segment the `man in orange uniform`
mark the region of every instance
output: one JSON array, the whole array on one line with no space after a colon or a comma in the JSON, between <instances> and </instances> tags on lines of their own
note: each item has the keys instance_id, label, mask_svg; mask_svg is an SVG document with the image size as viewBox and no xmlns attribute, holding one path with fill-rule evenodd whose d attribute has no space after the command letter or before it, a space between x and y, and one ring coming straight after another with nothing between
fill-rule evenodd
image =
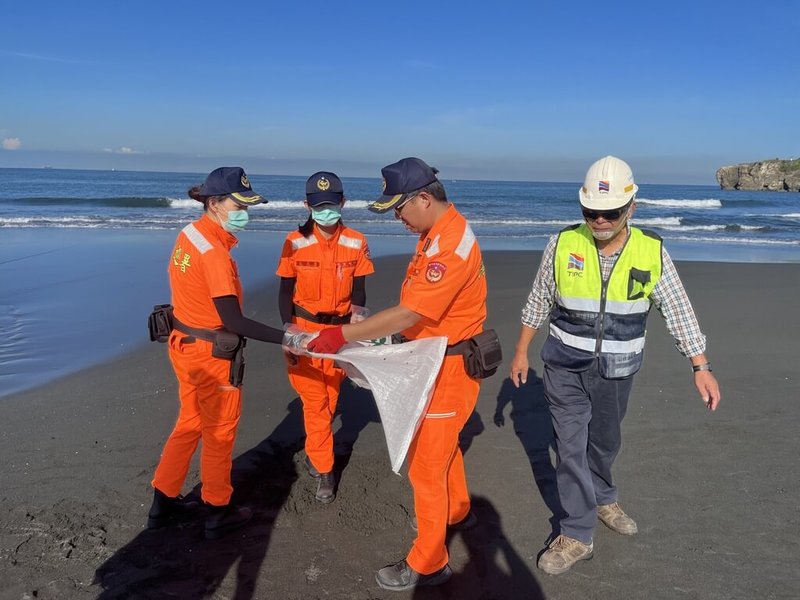
<instances>
[{"instance_id":1,"label":"man in orange uniform","mask_svg":"<svg viewBox=\"0 0 800 600\"><path fill-rule=\"evenodd\" d=\"M480 248L467 220L448 202L444 188L436 176L437 171L418 158L403 159L382 169L385 194L369 208L380 213L393 209L396 217L411 231L420 235L415 254L410 263L401 290L400 303L361 322L325 330L307 345L312 352L336 352L348 341L377 338L399 331L409 340L446 335L450 347L481 332L486 315L487 286ZM428 410L409 450L409 476L414 492L418 534L406 558L377 572L376 579L381 588L397 591L447 582L451 575L445 543L447 527L472 521L463 460L458 444L458 435L475 407L481 382L467 374L462 354L447 354L438 376Z\"/></svg>"},{"instance_id":2,"label":"man in orange uniform","mask_svg":"<svg viewBox=\"0 0 800 600\"><path fill-rule=\"evenodd\" d=\"M364 306L366 302L365 277L374 272L366 239L361 233L343 225L341 211L345 201L342 183L336 174L329 172L317 172L308 179L306 185L306 206L310 212L308 220L286 238L277 271L282 279L279 306L283 322L294 322L306 331L312 332L351 321L351 305ZM305 356L287 355L289 381L302 399L306 435L305 448L307 456L306 463L310 475L317 478L316 499L324 504L335 500L335 487L332 421L336 410L340 386L346 374L332 360Z\"/></svg>"}]
</instances>

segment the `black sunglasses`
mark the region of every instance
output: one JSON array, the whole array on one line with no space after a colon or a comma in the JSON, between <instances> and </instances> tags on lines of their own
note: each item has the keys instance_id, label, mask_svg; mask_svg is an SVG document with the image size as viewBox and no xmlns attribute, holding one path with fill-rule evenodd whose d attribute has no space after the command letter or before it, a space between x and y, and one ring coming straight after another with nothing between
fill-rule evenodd
<instances>
[{"instance_id":1,"label":"black sunglasses","mask_svg":"<svg viewBox=\"0 0 800 600\"><path fill-rule=\"evenodd\" d=\"M626 204L625 206L615 209L603 211L597 211L585 208L582 207L582 213L585 218L591 220L596 220L601 217L608 221L614 221L619 219L629 208L630 204Z\"/></svg>"}]
</instances>

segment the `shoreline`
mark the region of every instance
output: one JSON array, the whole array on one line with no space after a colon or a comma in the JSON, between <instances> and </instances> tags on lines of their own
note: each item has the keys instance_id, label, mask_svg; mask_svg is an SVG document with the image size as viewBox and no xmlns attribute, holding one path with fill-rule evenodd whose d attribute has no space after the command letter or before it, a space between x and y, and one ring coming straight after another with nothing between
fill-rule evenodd
<instances>
[{"instance_id":1,"label":"shoreline","mask_svg":"<svg viewBox=\"0 0 800 600\"><path fill-rule=\"evenodd\" d=\"M516 391L505 376L519 329L519 313L538 265L539 253L484 252L489 283L488 326L498 330L506 356L498 374L484 382L476 411L461 436L473 505L481 523L475 531L454 533L449 544L454 577L444 588L408 594L383 593L374 583L374 570L402 557L414 536L408 521L414 510L407 477L392 474L374 402L364 390L345 388L334 428L339 491L336 502L325 506L313 501L313 481L304 473L300 404L287 382L281 351L270 344L248 344L243 410L234 456L236 499L254 508L254 522L237 534L212 543L203 541L201 522L154 532L142 529L152 493L148 484L177 410L176 386L163 345L153 343L128 355L0 401L0 450L3 454L0 524L0 576L8 598L149 597L327 598L370 599L395 598L517 598L523 589L527 598L586 597L790 598L800 586L792 551L800 468L797 464L800 388L796 357L800 352L800 325L779 315L791 315L800 285L800 266L685 262L677 265L709 341L709 356L722 387L723 400L717 413L708 413L696 395L687 361L676 352L658 313L650 316L645 364L636 379L625 423L623 449L615 469L623 506L639 521L640 533L629 539L602 528L596 532L595 558L561 577L547 577L535 568L536 558L551 531L546 491L552 480L549 423L541 391L539 350L544 336L537 336L530 353L532 369L528 384ZM368 303L374 310L395 304L407 257L377 258L377 273L367 281ZM268 297L246 307L255 316L275 311ZM184 492L197 493L198 468L192 464Z\"/></svg>"}]
</instances>

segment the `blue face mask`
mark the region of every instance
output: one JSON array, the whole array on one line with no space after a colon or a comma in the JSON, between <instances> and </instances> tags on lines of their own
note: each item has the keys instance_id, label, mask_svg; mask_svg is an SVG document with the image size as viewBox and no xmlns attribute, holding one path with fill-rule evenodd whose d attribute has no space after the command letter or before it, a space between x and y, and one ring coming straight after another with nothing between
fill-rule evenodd
<instances>
[{"instance_id":1,"label":"blue face mask","mask_svg":"<svg viewBox=\"0 0 800 600\"><path fill-rule=\"evenodd\" d=\"M329 226L333 225L339 221L341 217L341 205L323 205L327 208L312 208L312 219L318 224L322 226Z\"/></svg>"},{"instance_id":2,"label":"blue face mask","mask_svg":"<svg viewBox=\"0 0 800 600\"><path fill-rule=\"evenodd\" d=\"M226 221L222 223L223 228L231 233L238 233L244 229L249 221L249 215L247 210L237 210L235 211L228 211Z\"/></svg>"}]
</instances>

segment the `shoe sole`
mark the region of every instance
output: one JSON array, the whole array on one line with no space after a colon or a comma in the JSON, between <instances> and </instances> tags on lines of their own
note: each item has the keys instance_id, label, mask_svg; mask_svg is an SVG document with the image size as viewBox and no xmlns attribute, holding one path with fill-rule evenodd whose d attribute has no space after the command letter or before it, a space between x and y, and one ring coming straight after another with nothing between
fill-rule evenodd
<instances>
[{"instance_id":1,"label":"shoe sole","mask_svg":"<svg viewBox=\"0 0 800 600\"><path fill-rule=\"evenodd\" d=\"M559 568L555 569L549 568L544 568L537 564L537 567L542 571L549 575L557 575L562 574L568 571L580 561L590 561L593 557L593 550L589 555L580 558L570 565L564 568Z\"/></svg>"},{"instance_id":2,"label":"shoe sole","mask_svg":"<svg viewBox=\"0 0 800 600\"><path fill-rule=\"evenodd\" d=\"M336 496L335 494L329 497L322 497L315 495L315 499L319 502L323 504L327 504L331 503L335 500Z\"/></svg>"}]
</instances>

